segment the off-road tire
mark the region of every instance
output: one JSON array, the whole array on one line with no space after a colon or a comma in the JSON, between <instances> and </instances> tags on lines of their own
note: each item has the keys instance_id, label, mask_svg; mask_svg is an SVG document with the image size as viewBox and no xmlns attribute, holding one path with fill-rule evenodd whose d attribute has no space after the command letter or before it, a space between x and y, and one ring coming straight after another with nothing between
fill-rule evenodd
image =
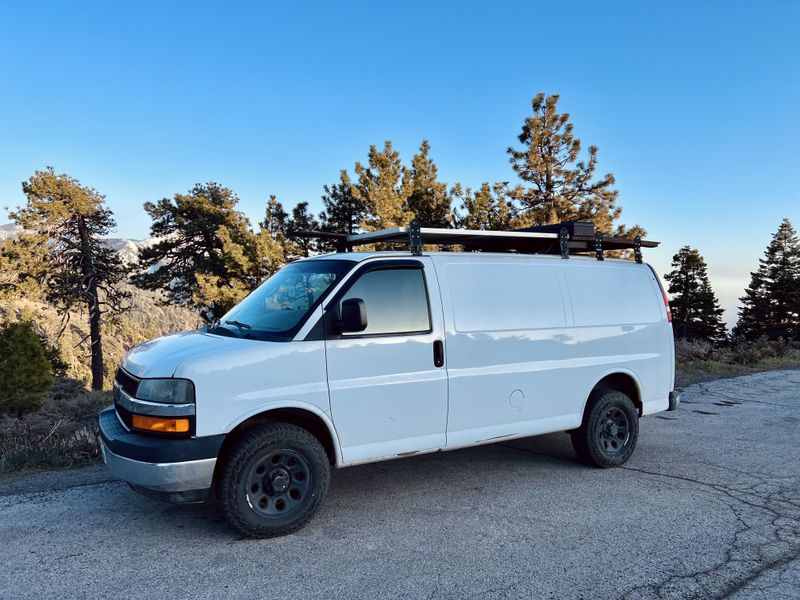
<instances>
[{"instance_id":1,"label":"off-road tire","mask_svg":"<svg viewBox=\"0 0 800 600\"><path fill-rule=\"evenodd\" d=\"M249 430L240 437L225 454L216 487L216 498L223 515L234 528L248 537L263 538L285 535L298 530L310 521L317 511L327 491L330 477L330 462L327 454L317 438L303 428L288 423L268 423Z\"/></svg>"},{"instance_id":2,"label":"off-road tire","mask_svg":"<svg viewBox=\"0 0 800 600\"><path fill-rule=\"evenodd\" d=\"M609 468L622 465L630 458L636 446L639 431L638 412L631 399L625 394L616 390L600 389L593 392L586 407L581 427L570 432L573 447L581 461L591 466L602 468Z\"/></svg>"}]
</instances>

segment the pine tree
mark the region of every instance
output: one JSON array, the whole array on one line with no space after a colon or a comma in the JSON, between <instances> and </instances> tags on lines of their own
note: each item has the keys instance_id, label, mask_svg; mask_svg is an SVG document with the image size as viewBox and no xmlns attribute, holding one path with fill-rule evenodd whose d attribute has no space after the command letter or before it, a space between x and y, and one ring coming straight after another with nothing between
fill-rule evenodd
<instances>
[{"instance_id":1,"label":"pine tree","mask_svg":"<svg viewBox=\"0 0 800 600\"><path fill-rule=\"evenodd\" d=\"M706 263L698 250L685 245L672 259L673 270L664 277L669 283L668 292L671 296L670 305L673 318L673 327L676 337L688 339L704 339L714 342L724 341L727 337L726 327L722 320L723 309L721 308L709 282Z\"/></svg>"},{"instance_id":2,"label":"pine tree","mask_svg":"<svg viewBox=\"0 0 800 600\"><path fill-rule=\"evenodd\" d=\"M387 140L380 152L374 145L370 147L367 167L357 161L355 168L357 180L351 184L352 195L367 207L367 215L362 226L365 230L375 230L408 225L413 219L413 213L408 210L407 202L412 190L410 171L402 165L398 152L393 149L391 141Z\"/></svg>"},{"instance_id":3,"label":"pine tree","mask_svg":"<svg viewBox=\"0 0 800 600\"><path fill-rule=\"evenodd\" d=\"M289 214L284 209L282 203L278 201L276 195L270 195L265 212L265 217L263 221L258 224L263 229L264 229L277 239L287 236Z\"/></svg>"},{"instance_id":4,"label":"pine tree","mask_svg":"<svg viewBox=\"0 0 800 600\"><path fill-rule=\"evenodd\" d=\"M423 140L418 153L412 157L412 165L410 173L411 191L406 203L408 209L420 223L420 226L444 228L452 227L451 198L446 184L438 181L438 170L433 160L429 157L430 145L428 140Z\"/></svg>"},{"instance_id":5,"label":"pine tree","mask_svg":"<svg viewBox=\"0 0 800 600\"><path fill-rule=\"evenodd\" d=\"M520 225L536 225L556 223L568 220L584 220L593 222L598 230L607 234L624 235L640 234L643 230L629 231L622 225L614 226L622 211L616 204L618 192L614 187L615 179L611 173L595 180L598 147L590 145L588 160L580 160L581 141L575 137L568 113L559 113L557 107L559 96L540 93L532 99L533 116L526 118L518 138L522 148L508 147L509 160L518 176L531 187L517 186L511 194L521 204Z\"/></svg>"},{"instance_id":6,"label":"pine tree","mask_svg":"<svg viewBox=\"0 0 800 600\"><path fill-rule=\"evenodd\" d=\"M292 209L292 213L288 223L289 239L292 244L294 252L300 257L308 257L319 252L319 245L317 239L291 235L294 231L318 231L320 227L319 223L315 217L308 210L309 202L300 202Z\"/></svg>"},{"instance_id":7,"label":"pine tree","mask_svg":"<svg viewBox=\"0 0 800 600\"><path fill-rule=\"evenodd\" d=\"M104 376L102 338L102 324L106 314L119 312L127 295L119 287L126 274L118 253L103 243L102 236L106 236L116 225L111 212L104 204L104 196L93 189L81 185L79 181L65 174L57 175L51 166L44 171L37 171L21 186L27 198L27 204L11 213L11 218L26 231L15 244L28 259L28 267L33 271L23 275L41 277L45 298L58 309L66 327L71 309L81 306L87 308L91 359L91 385L94 390L102 389Z\"/></svg>"},{"instance_id":8,"label":"pine tree","mask_svg":"<svg viewBox=\"0 0 800 600\"><path fill-rule=\"evenodd\" d=\"M356 197L353 193L353 185L345 169L340 174L340 182L330 185L324 185L324 193L322 197L324 210L320 217L322 230L327 232L353 234L360 232L361 226L366 217L368 208L365 201Z\"/></svg>"},{"instance_id":9,"label":"pine tree","mask_svg":"<svg viewBox=\"0 0 800 600\"><path fill-rule=\"evenodd\" d=\"M783 220L765 252L764 258L760 259L758 269L751 273L751 282L741 299L742 305L739 311L739 319L734 331L734 335L748 340L753 340L763 336L772 339L782 338L789 340L800 340L800 244L795 230L788 218Z\"/></svg>"},{"instance_id":10,"label":"pine tree","mask_svg":"<svg viewBox=\"0 0 800 600\"><path fill-rule=\"evenodd\" d=\"M484 182L474 194L470 188L463 190L461 184L456 184L451 191L452 196L461 199L461 209L466 212L462 213L456 211L454 217L456 224L459 228L483 230L507 230L511 228L511 224L514 217L514 208L507 198L505 183L499 183L492 186Z\"/></svg>"},{"instance_id":11,"label":"pine tree","mask_svg":"<svg viewBox=\"0 0 800 600\"><path fill-rule=\"evenodd\" d=\"M143 206L153 220L150 234L159 241L140 250L138 272L133 281L142 288L163 291L170 302L198 309L205 320L211 320L220 316L245 294L256 287L265 271L257 240L246 217L236 209L238 198L231 190L215 183L197 184L186 194L176 194L173 199L165 198L155 203L149 201Z\"/></svg>"}]
</instances>

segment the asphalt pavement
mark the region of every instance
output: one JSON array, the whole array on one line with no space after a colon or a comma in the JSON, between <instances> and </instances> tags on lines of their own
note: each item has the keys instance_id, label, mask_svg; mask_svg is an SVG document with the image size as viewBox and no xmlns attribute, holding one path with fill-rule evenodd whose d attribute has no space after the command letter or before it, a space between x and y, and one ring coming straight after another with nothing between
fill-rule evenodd
<instances>
[{"instance_id":1,"label":"asphalt pavement","mask_svg":"<svg viewBox=\"0 0 800 600\"><path fill-rule=\"evenodd\" d=\"M334 471L330 492L317 518L297 534L272 540L245 540L223 522L213 505L169 505L137 495L100 468L0 479L0 598L353 598L458 599L483 598L800 598L800 371L778 371L695 385L685 390L680 410L642 419L639 446L626 467L610 470L590 469L577 462L565 433Z\"/></svg>"}]
</instances>

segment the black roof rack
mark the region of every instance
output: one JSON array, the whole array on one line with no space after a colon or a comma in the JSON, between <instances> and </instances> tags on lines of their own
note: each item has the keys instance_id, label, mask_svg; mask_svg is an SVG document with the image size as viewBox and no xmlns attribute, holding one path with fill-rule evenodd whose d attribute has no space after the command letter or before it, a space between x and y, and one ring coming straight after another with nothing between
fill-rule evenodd
<instances>
[{"instance_id":1,"label":"black roof rack","mask_svg":"<svg viewBox=\"0 0 800 600\"><path fill-rule=\"evenodd\" d=\"M642 263L641 248L646 247L654 248L660 244L656 241L643 240L638 236L634 239L606 236L597 231L591 222L573 221L506 231L474 230L420 227L415 220L410 226L393 228L351 235L339 233L300 230L291 232L292 236L322 239L332 241L339 252L350 251L357 246L375 243L402 243L410 245L412 254L421 254L423 244L438 245L461 245L467 250L477 251L514 252L534 254L558 254L567 259L573 253L594 253L597 260L603 260L605 251L632 249L637 262Z\"/></svg>"}]
</instances>

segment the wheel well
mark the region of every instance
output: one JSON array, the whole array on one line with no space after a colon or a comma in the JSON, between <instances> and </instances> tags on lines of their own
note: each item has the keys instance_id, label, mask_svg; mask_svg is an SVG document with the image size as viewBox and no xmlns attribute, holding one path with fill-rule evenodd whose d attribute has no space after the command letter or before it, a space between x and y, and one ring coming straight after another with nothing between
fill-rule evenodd
<instances>
[{"instance_id":1,"label":"wheel well","mask_svg":"<svg viewBox=\"0 0 800 600\"><path fill-rule=\"evenodd\" d=\"M615 373L606 376L595 385L592 392L599 389L612 389L626 394L634 402L640 417L642 414L643 406L638 387L633 377L624 373Z\"/></svg>"},{"instance_id":2,"label":"wheel well","mask_svg":"<svg viewBox=\"0 0 800 600\"><path fill-rule=\"evenodd\" d=\"M238 425L230 432L226 436L219 453L220 458L224 457L227 449L244 433L255 426L271 422L280 422L293 424L307 430L319 440L327 454L331 464L335 464L336 456L333 437L324 421L317 415L307 410L295 408L282 408L265 411L249 418Z\"/></svg>"}]
</instances>

